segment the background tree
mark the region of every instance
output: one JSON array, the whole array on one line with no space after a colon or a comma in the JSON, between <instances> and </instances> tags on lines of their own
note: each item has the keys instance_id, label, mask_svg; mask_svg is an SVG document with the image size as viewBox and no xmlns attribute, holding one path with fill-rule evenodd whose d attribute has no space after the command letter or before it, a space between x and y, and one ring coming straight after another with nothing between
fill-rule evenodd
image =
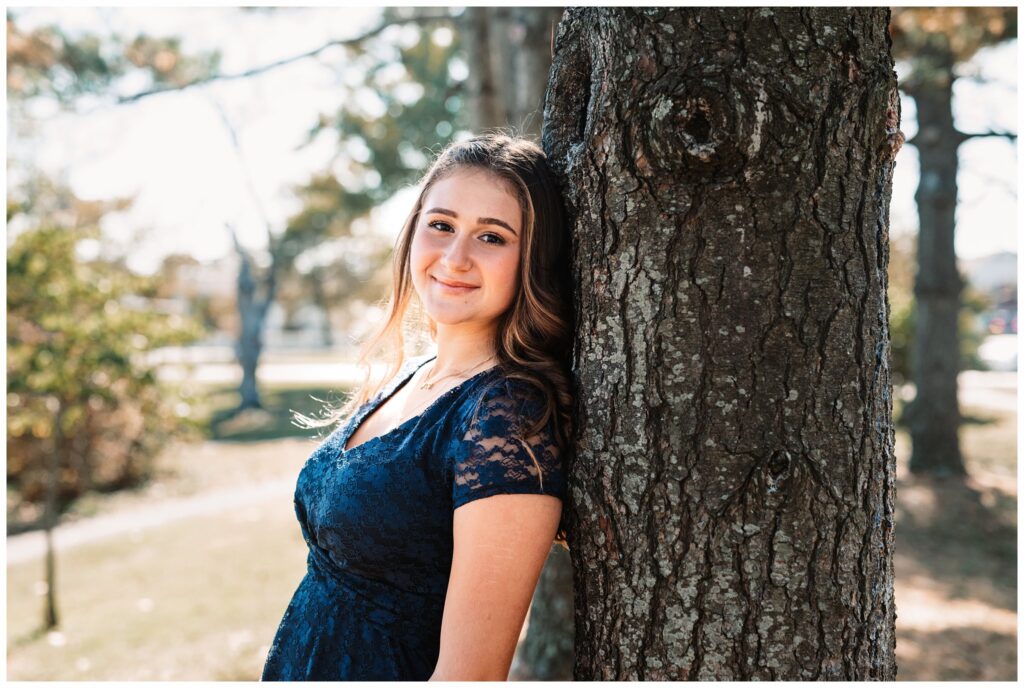
<instances>
[{"instance_id":1,"label":"background tree","mask_svg":"<svg viewBox=\"0 0 1024 688\"><path fill-rule=\"evenodd\" d=\"M469 64L473 65L466 82L469 126L476 133L492 128L508 128L527 136L538 137L541 131L543 99L550 68L554 30L562 14L562 7L467 7L459 17L460 34Z\"/></svg>"},{"instance_id":2,"label":"background tree","mask_svg":"<svg viewBox=\"0 0 1024 688\"><path fill-rule=\"evenodd\" d=\"M571 552L576 578L576 679L894 679L893 524L895 464L891 412L887 285L888 210L894 156L899 148L899 100L890 49L887 8L569 9L559 27L545 113L544 146L562 173L575 222L578 330L576 372L580 387L575 463L571 475Z\"/></svg>"},{"instance_id":3,"label":"background tree","mask_svg":"<svg viewBox=\"0 0 1024 688\"><path fill-rule=\"evenodd\" d=\"M910 364L917 396L905 409L901 420L909 427L912 444L910 471L943 475L962 475L966 473L959 445L960 414L957 395L957 377L960 370L961 296L963 281L957 269L954 241L959 146L966 141L983 136L1001 136L1016 140L1014 132L961 132L954 125L952 103L953 89L958 67L973 57L981 48L1016 37L1017 13L1016 7L902 8L894 12L891 26L894 56L907 61L910 70L899 86L903 92L912 97L917 105L918 133L908 142L918 148L920 163L920 180L916 195L919 219L918 264L914 288L915 310Z\"/></svg>"},{"instance_id":4,"label":"background tree","mask_svg":"<svg viewBox=\"0 0 1024 688\"><path fill-rule=\"evenodd\" d=\"M150 301L160 280L136 276L125 267L122 255L104 240L98 226L104 214L128 208L128 197L105 202L82 201L63 185L26 164L25 149L34 145L33 109L39 100L53 99L64 109L73 109L81 96L100 92L129 71L147 72L155 82L171 82L217 61L211 56L177 60L177 43L138 36L121 52L91 34L72 39L53 26L22 33L7 13L7 80L9 140L7 224L8 228L7 283L8 533L43 526L46 530L46 568L47 592L43 628L57 626L56 569L51 532L61 514L78 497L91 490L114 490L140 483L149 476L152 459L167 441L187 430L180 413L188 398L161 385L144 355L154 348L194 340L201 331L196 322L152 309ZM83 258L83 251L104 258Z\"/></svg>"},{"instance_id":5,"label":"background tree","mask_svg":"<svg viewBox=\"0 0 1024 688\"><path fill-rule=\"evenodd\" d=\"M93 221L81 226L42 225L21 231L7 249L7 485L15 496L15 513L37 511L41 502L45 507L41 518L21 524L22 528L44 526L47 537L46 571L47 593L43 628L57 626L55 558L51 533L64 509L75 499L90 490L113 490L138 484L149 476L152 460L165 443L185 432L180 406L189 398L158 383L155 368L145 362L145 353L162 346L186 343L200 335L198 325L186 318L156 312L145 298L155 293L154 280L135 275L114 261L80 259L76 253L83 242L94 241L99 232Z\"/></svg>"}]
</instances>

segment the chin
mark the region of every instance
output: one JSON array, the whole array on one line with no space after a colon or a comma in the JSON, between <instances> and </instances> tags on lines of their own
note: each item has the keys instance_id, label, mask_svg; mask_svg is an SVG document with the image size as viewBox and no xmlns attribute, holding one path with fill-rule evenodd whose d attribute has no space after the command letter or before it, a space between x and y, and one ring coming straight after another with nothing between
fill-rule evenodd
<instances>
[{"instance_id":1,"label":"chin","mask_svg":"<svg viewBox=\"0 0 1024 688\"><path fill-rule=\"evenodd\" d=\"M435 307L431 305L427 305L424 310L427 315L438 325L446 325L450 326L473 322L473 323L488 322L496 320L497 316L488 314L481 313L477 309L453 307Z\"/></svg>"},{"instance_id":2,"label":"chin","mask_svg":"<svg viewBox=\"0 0 1024 688\"><path fill-rule=\"evenodd\" d=\"M444 310L427 310L426 312L433 321L438 324L449 325L457 325L465 322L474 321L479 319L472 314L466 313L456 313Z\"/></svg>"}]
</instances>

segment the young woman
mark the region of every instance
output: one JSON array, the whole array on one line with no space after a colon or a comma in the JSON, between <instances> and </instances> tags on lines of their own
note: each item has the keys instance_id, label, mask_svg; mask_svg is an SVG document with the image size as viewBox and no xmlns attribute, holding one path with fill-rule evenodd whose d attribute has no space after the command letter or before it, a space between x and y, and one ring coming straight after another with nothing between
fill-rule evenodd
<instances>
[{"instance_id":1,"label":"young woman","mask_svg":"<svg viewBox=\"0 0 1024 688\"><path fill-rule=\"evenodd\" d=\"M421 193L396 243L389 318L363 351L364 365L383 340L393 343L392 369L375 387L367 380L346 406L324 422L347 418L313 453L298 476L294 509L309 549L306 574L286 610L266 660L262 680L506 680L518 638L541 570L554 539L565 545L561 506L566 494L565 460L572 402L568 372L572 324L568 230L558 187L540 147L526 140L491 133L449 146L425 175ZM405 361L402 328L412 305L416 305L436 345L436 353Z\"/></svg>"}]
</instances>

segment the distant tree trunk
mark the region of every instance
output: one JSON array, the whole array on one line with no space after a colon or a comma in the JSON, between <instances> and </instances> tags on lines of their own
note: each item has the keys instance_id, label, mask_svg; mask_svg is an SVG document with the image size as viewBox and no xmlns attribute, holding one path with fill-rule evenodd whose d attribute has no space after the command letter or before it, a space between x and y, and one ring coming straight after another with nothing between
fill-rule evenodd
<instances>
[{"instance_id":1,"label":"distant tree trunk","mask_svg":"<svg viewBox=\"0 0 1024 688\"><path fill-rule=\"evenodd\" d=\"M490 7L467 7L462 15L460 24L461 38L465 47L469 68L466 81L467 95L466 103L471 127L474 132L479 132L487 128L502 126L498 89L492 65L492 43L494 39Z\"/></svg>"},{"instance_id":2,"label":"distant tree trunk","mask_svg":"<svg viewBox=\"0 0 1024 688\"><path fill-rule=\"evenodd\" d=\"M1000 131L962 132L955 127L952 111L953 82L960 76L956 67L970 61L980 50L1017 38L1017 7L900 7L892 16L893 53L907 66L900 89L915 100L919 132L908 142L918 148L920 176L916 197L919 215L918 268L915 283L916 320L910 357L911 375L916 387L916 398L904 408L903 421L909 426L912 443L910 470L917 473L965 475L965 468L959 447L958 432L961 420L957 396L957 376L960 368L959 319L963 283L956 267L954 240L959 145L972 138L994 136L1016 140L1016 132Z\"/></svg>"},{"instance_id":3,"label":"distant tree trunk","mask_svg":"<svg viewBox=\"0 0 1024 688\"><path fill-rule=\"evenodd\" d=\"M313 295L314 304L320 308L323 315L323 319L321 325L321 340L323 348L330 348L334 346L333 334L331 326L330 309L327 296L323 286L323 280L325 279L324 268L316 267L311 270L310 280L309 281Z\"/></svg>"},{"instance_id":4,"label":"distant tree trunk","mask_svg":"<svg viewBox=\"0 0 1024 688\"><path fill-rule=\"evenodd\" d=\"M468 103L471 125L475 131L496 127L511 127L523 135L539 138L542 122L544 93L550 68L553 31L564 10L557 7L469 7L462 15L462 37L470 64L470 72L467 79Z\"/></svg>"},{"instance_id":5,"label":"distant tree trunk","mask_svg":"<svg viewBox=\"0 0 1024 688\"><path fill-rule=\"evenodd\" d=\"M916 308L911 359L912 378L916 389L915 399L906 407L904 418L909 428L912 445L910 468L912 472L945 475L966 475L958 439L961 418L958 403L958 374L960 369L959 318L963 282L957 268L954 242L959 135L953 123L952 96L953 55L935 51L936 67L950 74L949 79L924 81L910 92L916 102L919 131L914 140L919 152L921 174L915 197L919 214L918 265L914 289Z\"/></svg>"},{"instance_id":6,"label":"distant tree trunk","mask_svg":"<svg viewBox=\"0 0 1024 688\"><path fill-rule=\"evenodd\" d=\"M504 33L507 50L505 57L509 79L503 82L509 85L504 93L506 121L523 135L539 139L542 128L544 97L551 65L553 34L564 9L559 7L506 7L501 9L506 13L507 19Z\"/></svg>"},{"instance_id":7,"label":"distant tree trunk","mask_svg":"<svg viewBox=\"0 0 1024 688\"><path fill-rule=\"evenodd\" d=\"M274 299L276 290L276 273L277 259L273 255L271 265L260 285L253 274L252 260L248 253L241 245L233 229L230 229L236 250L240 258L240 264L237 285L237 304L241 325L239 337L236 343L236 354L243 371L243 377L239 390L241 399L237 411L253 408L257 409L262 408L256 381L256 371L263 344L263 331L267 312ZM261 294L257 293L259 286L263 287Z\"/></svg>"},{"instance_id":8,"label":"distant tree trunk","mask_svg":"<svg viewBox=\"0 0 1024 688\"><path fill-rule=\"evenodd\" d=\"M59 508L58 501L60 481L61 454L64 440L62 426L65 408L60 399L52 396L53 425L52 445L48 465L48 479L45 503L45 577L47 586L44 613L44 630L51 630L59 625L56 597L56 566L53 533L59 518Z\"/></svg>"},{"instance_id":9,"label":"distant tree trunk","mask_svg":"<svg viewBox=\"0 0 1024 688\"><path fill-rule=\"evenodd\" d=\"M578 326L576 372L580 393L570 519L576 602L576 680L894 679L896 674L893 584L894 443L891 409L887 286L889 205L894 155L899 145L899 104L884 8L657 8L645 9L569 9L559 27L545 114L544 147L562 175L574 219Z\"/></svg>"}]
</instances>

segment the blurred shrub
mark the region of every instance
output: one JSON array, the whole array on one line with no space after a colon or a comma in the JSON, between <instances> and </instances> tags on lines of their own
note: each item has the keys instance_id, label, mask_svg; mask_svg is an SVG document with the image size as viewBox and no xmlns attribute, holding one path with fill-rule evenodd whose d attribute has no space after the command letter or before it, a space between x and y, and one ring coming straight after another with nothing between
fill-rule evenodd
<instances>
[{"instance_id":1,"label":"blurred shrub","mask_svg":"<svg viewBox=\"0 0 1024 688\"><path fill-rule=\"evenodd\" d=\"M986 334L980 326L981 317L991 306L991 300L989 296L967 284L961 295L961 308L959 316L960 370L986 370L987 366L978 355L978 350ZM916 310L916 300L912 297L908 299L891 299L890 328L893 371L893 384L898 385L911 382L912 358L911 349Z\"/></svg>"},{"instance_id":2,"label":"blurred shrub","mask_svg":"<svg viewBox=\"0 0 1024 688\"><path fill-rule=\"evenodd\" d=\"M901 385L912 381L912 344L915 324L916 302L913 292L913 287L917 265L917 235L903 231L890 238L890 256L888 276L888 296L890 307L890 330L892 365L892 384ZM986 369L985 365L978 355L978 349L985 336L982 326L981 316L991 307L991 297L966 283L961 294L961 310L959 316L960 369Z\"/></svg>"},{"instance_id":3,"label":"blurred shrub","mask_svg":"<svg viewBox=\"0 0 1024 688\"><path fill-rule=\"evenodd\" d=\"M80 240L98 237L98 229L44 226L23 231L9 244L7 256L8 342L7 354L8 403L7 482L23 501L38 502L44 499L48 480L47 459L54 446L54 420L61 417L59 495L61 509L88 489L113 490L139 483L147 474L153 457L171 438L189 430L185 420L188 400L157 380L155 369L144 362L144 353L157 347L192 342L202 333L198 323L181 315L157 313L148 301L155 292L154 279L133 274L118 263L104 260L80 261L75 252Z\"/></svg>"}]
</instances>

